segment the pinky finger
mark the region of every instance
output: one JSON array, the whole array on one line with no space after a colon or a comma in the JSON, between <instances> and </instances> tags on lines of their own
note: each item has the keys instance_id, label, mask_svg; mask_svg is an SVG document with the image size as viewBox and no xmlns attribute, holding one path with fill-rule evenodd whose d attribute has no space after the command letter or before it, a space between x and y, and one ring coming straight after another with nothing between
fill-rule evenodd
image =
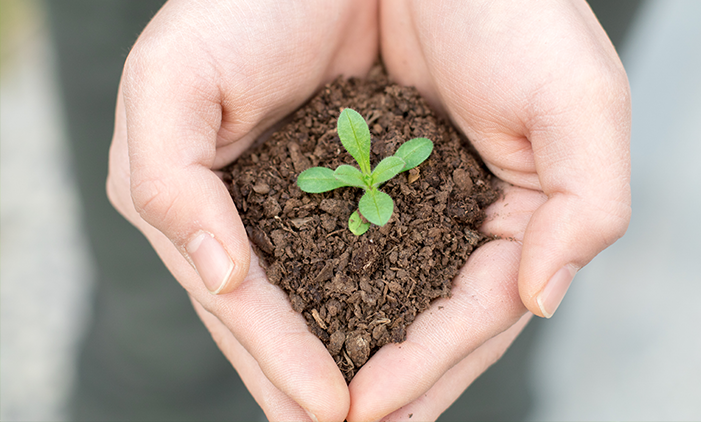
<instances>
[{"instance_id":1,"label":"pinky finger","mask_svg":"<svg viewBox=\"0 0 701 422\"><path fill-rule=\"evenodd\" d=\"M210 332L215 341L226 357L231 362L249 391L265 414L268 420L279 421L311 421L309 414L292 399L273 385L263 373L257 362L238 341L227 327L216 317L203 308L196 300L191 300L196 311Z\"/></svg>"},{"instance_id":2,"label":"pinky finger","mask_svg":"<svg viewBox=\"0 0 701 422\"><path fill-rule=\"evenodd\" d=\"M503 355L532 317L532 313L527 313L510 328L486 342L449 370L424 394L412 402L386 416L381 420L386 422L395 421L434 421L457 400L460 396L474 381Z\"/></svg>"}]
</instances>

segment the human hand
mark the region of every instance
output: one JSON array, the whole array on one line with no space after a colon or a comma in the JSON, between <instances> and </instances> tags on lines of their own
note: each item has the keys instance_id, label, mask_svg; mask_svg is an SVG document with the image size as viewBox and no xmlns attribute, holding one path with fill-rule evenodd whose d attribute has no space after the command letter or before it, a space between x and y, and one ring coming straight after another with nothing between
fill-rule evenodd
<instances>
[{"instance_id":1,"label":"human hand","mask_svg":"<svg viewBox=\"0 0 701 422\"><path fill-rule=\"evenodd\" d=\"M300 106L321 86L339 74L363 76L376 60L378 47L377 6L373 1L242 2L204 1L169 1L147 26L127 59L120 88L107 187L110 200L123 215L145 234L172 273L189 293L196 308L217 341L269 418L300 420L308 419L305 410L322 420L343 420L350 406L346 382L322 343L308 331L304 319L293 311L284 294L269 283L251 253L246 233L231 199L216 170L228 164L276 122Z\"/></svg>"},{"instance_id":2,"label":"human hand","mask_svg":"<svg viewBox=\"0 0 701 422\"><path fill-rule=\"evenodd\" d=\"M624 233L630 218L629 172L630 96L625 72L607 36L584 1L554 1L533 3L480 1L434 3L399 0L383 0L380 15L382 55L389 74L400 84L416 86L434 107L443 111L470 139L489 168L504 182L505 196L489 210L490 217L483 230L515 241L497 240L477 250L456 280L451 299L437 302L410 326L406 343L385 346L360 370L350 385L352 403L348 420L407 419L410 413L419 420L434 419L453 402L472 381L501 355L524 323L522 302L535 315L550 317L558 307L576 271Z\"/></svg>"}]
</instances>

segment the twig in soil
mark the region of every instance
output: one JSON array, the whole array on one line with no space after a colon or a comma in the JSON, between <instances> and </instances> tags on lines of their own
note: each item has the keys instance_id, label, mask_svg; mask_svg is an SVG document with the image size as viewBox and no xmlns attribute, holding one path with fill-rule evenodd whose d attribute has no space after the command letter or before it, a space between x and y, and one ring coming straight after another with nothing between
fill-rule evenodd
<instances>
[{"instance_id":1,"label":"twig in soil","mask_svg":"<svg viewBox=\"0 0 701 422\"><path fill-rule=\"evenodd\" d=\"M343 232L346 229L341 229L334 231L326 235L326 238L328 238L339 233Z\"/></svg>"},{"instance_id":2,"label":"twig in soil","mask_svg":"<svg viewBox=\"0 0 701 422\"><path fill-rule=\"evenodd\" d=\"M377 110L373 110L368 120L367 119L367 123L369 126L372 122L373 123L382 116L382 113Z\"/></svg>"},{"instance_id":3,"label":"twig in soil","mask_svg":"<svg viewBox=\"0 0 701 422\"><path fill-rule=\"evenodd\" d=\"M343 351L343 355L347 362L350 367L351 370L355 368L355 366L354 364L344 349Z\"/></svg>"},{"instance_id":4,"label":"twig in soil","mask_svg":"<svg viewBox=\"0 0 701 422\"><path fill-rule=\"evenodd\" d=\"M322 319L317 309L312 309L311 313L313 318L322 329L327 330L328 327L327 327L325 323Z\"/></svg>"},{"instance_id":5,"label":"twig in soil","mask_svg":"<svg viewBox=\"0 0 701 422\"><path fill-rule=\"evenodd\" d=\"M296 235L298 233L296 232L284 224L279 216L274 216L273 218L278 222L282 230L283 230Z\"/></svg>"},{"instance_id":6,"label":"twig in soil","mask_svg":"<svg viewBox=\"0 0 701 422\"><path fill-rule=\"evenodd\" d=\"M373 328L378 325L385 325L391 323L391 320L387 318L382 318L373 321L369 324L369 328Z\"/></svg>"},{"instance_id":7,"label":"twig in soil","mask_svg":"<svg viewBox=\"0 0 701 422\"><path fill-rule=\"evenodd\" d=\"M282 177L281 177L279 169L275 168L273 168L270 170L268 170L267 173L271 178L276 179L276 180L278 183L282 183ZM274 170L277 174L277 175L272 174L272 170Z\"/></svg>"},{"instance_id":8,"label":"twig in soil","mask_svg":"<svg viewBox=\"0 0 701 422\"><path fill-rule=\"evenodd\" d=\"M410 297L416 285L417 284L415 280L412 279L412 284L407 295L407 300Z\"/></svg>"}]
</instances>

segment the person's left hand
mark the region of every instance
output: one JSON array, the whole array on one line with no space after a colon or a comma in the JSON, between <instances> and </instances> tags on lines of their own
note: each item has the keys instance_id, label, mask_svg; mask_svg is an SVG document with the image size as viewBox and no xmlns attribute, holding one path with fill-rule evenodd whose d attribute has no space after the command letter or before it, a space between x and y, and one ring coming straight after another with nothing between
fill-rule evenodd
<instances>
[{"instance_id":1,"label":"person's left hand","mask_svg":"<svg viewBox=\"0 0 701 422\"><path fill-rule=\"evenodd\" d=\"M466 134L491 171L503 180L504 197L490 207L483 231L502 238L476 249L454 282L451 298L438 300L408 328L406 343L386 345L360 370L350 384L351 408L347 420L431 420L437 418L479 374L499 358L531 316L527 312L550 318L561 302L576 271L625 233L630 217L630 94L625 72L614 49L590 8L583 0L538 2L444 1L439 3L403 0L385 0L381 3L380 28L383 61L391 77L402 85L416 86L432 106L442 111Z\"/></svg>"}]
</instances>

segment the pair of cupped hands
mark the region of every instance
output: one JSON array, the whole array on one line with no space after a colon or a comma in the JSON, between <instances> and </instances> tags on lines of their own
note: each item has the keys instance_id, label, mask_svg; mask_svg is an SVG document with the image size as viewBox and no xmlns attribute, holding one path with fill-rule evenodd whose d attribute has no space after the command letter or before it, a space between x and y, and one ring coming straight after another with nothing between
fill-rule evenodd
<instances>
[{"instance_id":1,"label":"pair of cupped hands","mask_svg":"<svg viewBox=\"0 0 701 422\"><path fill-rule=\"evenodd\" d=\"M308 0L304 1L173 0L166 3L141 34L126 61L119 92L107 187L111 203L144 234L189 295L197 312L270 420L430 420L436 418L484 371L501 356L533 314L548 318L555 312L577 270L624 233L630 218L629 172L630 96L626 74L613 46L587 4L583 0L509 1ZM244 228L218 170L233 161L257 139L338 75L364 76L380 56L393 81L416 87L434 108L449 118L471 141L504 190L501 199L490 207L483 232L501 237L476 250L453 283L452 298L439 300L410 326L405 343L385 345L347 384L321 342L308 331L304 319L293 311L284 293L269 283L250 247Z\"/></svg>"}]
</instances>

